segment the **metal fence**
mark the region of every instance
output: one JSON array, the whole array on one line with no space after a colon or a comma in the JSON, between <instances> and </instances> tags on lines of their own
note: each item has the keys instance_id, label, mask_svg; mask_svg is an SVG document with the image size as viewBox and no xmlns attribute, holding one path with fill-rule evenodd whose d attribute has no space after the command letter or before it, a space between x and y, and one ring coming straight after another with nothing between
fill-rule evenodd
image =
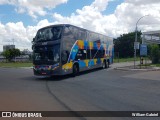
<instances>
[{"instance_id":1,"label":"metal fence","mask_svg":"<svg viewBox=\"0 0 160 120\"><path fill-rule=\"evenodd\" d=\"M17 57L11 60L13 62L27 62L31 61L31 58L27 55L24 55ZM0 57L0 62L7 62L7 59L5 57L1 56Z\"/></svg>"}]
</instances>

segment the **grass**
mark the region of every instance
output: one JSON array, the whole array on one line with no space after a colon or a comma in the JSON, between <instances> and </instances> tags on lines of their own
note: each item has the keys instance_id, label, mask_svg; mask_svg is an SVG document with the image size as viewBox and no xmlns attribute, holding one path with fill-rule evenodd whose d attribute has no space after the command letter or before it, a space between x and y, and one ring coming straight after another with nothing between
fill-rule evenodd
<instances>
[{"instance_id":1,"label":"grass","mask_svg":"<svg viewBox=\"0 0 160 120\"><path fill-rule=\"evenodd\" d=\"M134 58L118 58L120 59L116 58L114 59L114 63L123 62L135 61L134 60ZM139 61L141 59L138 57L137 56L136 61Z\"/></svg>"},{"instance_id":2,"label":"grass","mask_svg":"<svg viewBox=\"0 0 160 120\"><path fill-rule=\"evenodd\" d=\"M160 67L160 64L153 64L151 65L156 65L156 67Z\"/></svg>"},{"instance_id":3,"label":"grass","mask_svg":"<svg viewBox=\"0 0 160 120\"><path fill-rule=\"evenodd\" d=\"M145 66L156 67L160 67L160 64L145 64L147 65L143 65L141 66Z\"/></svg>"},{"instance_id":4,"label":"grass","mask_svg":"<svg viewBox=\"0 0 160 120\"><path fill-rule=\"evenodd\" d=\"M8 63L2 62L0 62L0 67L12 67L16 68L21 67L32 67L34 65L30 62L8 62L10 63L6 62Z\"/></svg>"},{"instance_id":5,"label":"grass","mask_svg":"<svg viewBox=\"0 0 160 120\"><path fill-rule=\"evenodd\" d=\"M118 63L118 62L130 62L130 61L134 61L134 57L133 58L119 58L119 59L117 58L114 59L114 63ZM140 57L136 57L136 61L140 61ZM149 60L148 58L146 58L147 60ZM145 59L145 58L144 58Z\"/></svg>"}]
</instances>

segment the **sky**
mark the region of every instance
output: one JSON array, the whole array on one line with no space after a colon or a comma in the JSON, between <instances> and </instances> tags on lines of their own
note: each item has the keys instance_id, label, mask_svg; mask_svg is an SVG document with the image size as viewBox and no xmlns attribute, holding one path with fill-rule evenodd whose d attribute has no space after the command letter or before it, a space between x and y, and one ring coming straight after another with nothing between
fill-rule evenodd
<instances>
[{"instance_id":1,"label":"sky","mask_svg":"<svg viewBox=\"0 0 160 120\"><path fill-rule=\"evenodd\" d=\"M27 49L31 51L32 41L36 34L37 30L45 26L57 24L70 24L74 25L93 31L115 38L121 35L126 33L135 31L136 24L139 19L144 16L137 24L138 30L141 30L142 32L160 30L160 0L0 0L0 51L3 51L3 45L14 44L21 50Z\"/></svg>"}]
</instances>

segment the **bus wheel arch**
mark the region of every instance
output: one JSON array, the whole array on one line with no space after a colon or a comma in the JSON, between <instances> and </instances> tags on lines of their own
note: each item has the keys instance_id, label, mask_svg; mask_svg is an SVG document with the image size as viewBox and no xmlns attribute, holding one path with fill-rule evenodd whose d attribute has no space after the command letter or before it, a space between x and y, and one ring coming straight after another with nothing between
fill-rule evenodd
<instances>
[{"instance_id":1,"label":"bus wheel arch","mask_svg":"<svg viewBox=\"0 0 160 120\"><path fill-rule=\"evenodd\" d=\"M78 75L79 73L79 64L78 63L74 63L72 69L72 76L74 77Z\"/></svg>"}]
</instances>

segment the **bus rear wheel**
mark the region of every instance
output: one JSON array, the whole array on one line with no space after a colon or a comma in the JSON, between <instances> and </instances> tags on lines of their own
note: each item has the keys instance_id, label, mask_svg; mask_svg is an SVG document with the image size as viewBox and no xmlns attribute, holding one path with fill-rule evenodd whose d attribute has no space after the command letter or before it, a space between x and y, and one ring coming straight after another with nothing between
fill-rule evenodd
<instances>
[{"instance_id":1,"label":"bus rear wheel","mask_svg":"<svg viewBox=\"0 0 160 120\"><path fill-rule=\"evenodd\" d=\"M73 71L72 76L74 77L78 75L79 73L79 68L77 64L74 64L73 67Z\"/></svg>"},{"instance_id":2,"label":"bus rear wheel","mask_svg":"<svg viewBox=\"0 0 160 120\"><path fill-rule=\"evenodd\" d=\"M108 59L107 62L107 68L109 68L110 63Z\"/></svg>"},{"instance_id":3,"label":"bus rear wheel","mask_svg":"<svg viewBox=\"0 0 160 120\"><path fill-rule=\"evenodd\" d=\"M103 61L102 68L105 69L107 68L107 64L106 61Z\"/></svg>"}]
</instances>

